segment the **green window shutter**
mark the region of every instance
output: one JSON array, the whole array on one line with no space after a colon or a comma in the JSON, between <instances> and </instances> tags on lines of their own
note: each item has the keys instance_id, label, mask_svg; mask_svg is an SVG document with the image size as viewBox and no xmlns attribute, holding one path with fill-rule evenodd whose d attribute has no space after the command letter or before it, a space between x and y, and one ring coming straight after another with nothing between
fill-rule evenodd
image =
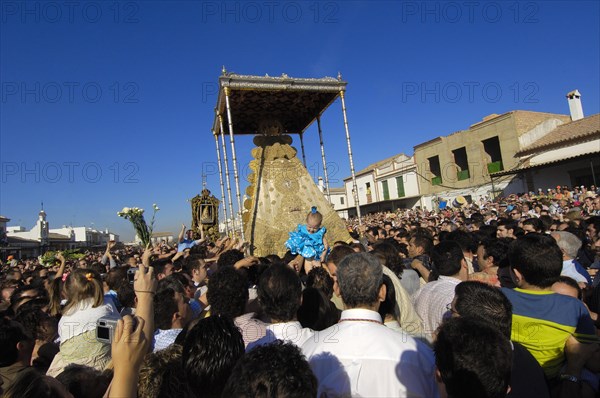
<instances>
[{"instance_id":1,"label":"green window shutter","mask_svg":"<svg viewBox=\"0 0 600 398\"><path fill-rule=\"evenodd\" d=\"M384 200L389 200L390 198L389 193L388 182L386 181L382 181L383 197Z\"/></svg>"},{"instance_id":2,"label":"green window shutter","mask_svg":"<svg viewBox=\"0 0 600 398\"><path fill-rule=\"evenodd\" d=\"M403 177L396 177L397 191L398 197L403 197L405 196L405 192L403 180Z\"/></svg>"}]
</instances>

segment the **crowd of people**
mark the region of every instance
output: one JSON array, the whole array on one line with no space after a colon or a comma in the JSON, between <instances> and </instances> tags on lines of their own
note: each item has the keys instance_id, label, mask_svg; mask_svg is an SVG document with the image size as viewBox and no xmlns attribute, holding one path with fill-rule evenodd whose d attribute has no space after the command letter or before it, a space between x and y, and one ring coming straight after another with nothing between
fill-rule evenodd
<instances>
[{"instance_id":1,"label":"crowd of people","mask_svg":"<svg viewBox=\"0 0 600 398\"><path fill-rule=\"evenodd\" d=\"M227 235L214 242L183 226L175 245L162 242L146 249L109 242L102 251L86 251L83 258L72 259L58 253L55 260L0 258L0 390L4 397L324 397L347 396L390 397L596 397L600 390L600 274L600 192L593 186L542 190L429 211L419 208L372 214L346 221L352 242L329 241L316 207L308 214L306 225L297 229L285 256L253 257L248 243ZM306 246L301 233L314 239Z\"/></svg>"}]
</instances>

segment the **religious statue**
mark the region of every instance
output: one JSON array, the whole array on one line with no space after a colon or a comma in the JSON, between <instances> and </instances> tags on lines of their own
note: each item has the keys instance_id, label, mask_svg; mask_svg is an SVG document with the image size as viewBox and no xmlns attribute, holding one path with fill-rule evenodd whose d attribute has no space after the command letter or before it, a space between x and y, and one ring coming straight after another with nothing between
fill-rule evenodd
<instances>
[{"instance_id":1,"label":"religious statue","mask_svg":"<svg viewBox=\"0 0 600 398\"><path fill-rule=\"evenodd\" d=\"M220 238L218 220L218 209L220 201L215 197L211 193L208 189L204 188L201 193L201 195L197 195L191 200L192 214L192 229L194 232L194 239L200 239L200 227L204 231L204 235L211 240L215 241Z\"/></svg>"}]
</instances>

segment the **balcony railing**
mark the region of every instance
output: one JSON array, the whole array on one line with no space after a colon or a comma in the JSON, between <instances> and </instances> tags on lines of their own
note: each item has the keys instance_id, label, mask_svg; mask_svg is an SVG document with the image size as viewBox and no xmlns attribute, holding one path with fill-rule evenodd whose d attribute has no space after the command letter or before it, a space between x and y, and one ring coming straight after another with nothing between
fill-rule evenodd
<instances>
[{"instance_id":1,"label":"balcony railing","mask_svg":"<svg viewBox=\"0 0 600 398\"><path fill-rule=\"evenodd\" d=\"M498 161L496 162L488 163L487 167L488 169L489 174L491 174L504 170L502 161Z\"/></svg>"},{"instance_id":2,"label":"balcony railing","mask_svg":"<svg viewBox=\"0 0 600 398\"><path fill-rule=\"evenodd\" d=\"M463 170L461 170L457 172L457 178L459 181L468 179L470 177L469 170L467 169Z\"/></svg>"}]
</instances>

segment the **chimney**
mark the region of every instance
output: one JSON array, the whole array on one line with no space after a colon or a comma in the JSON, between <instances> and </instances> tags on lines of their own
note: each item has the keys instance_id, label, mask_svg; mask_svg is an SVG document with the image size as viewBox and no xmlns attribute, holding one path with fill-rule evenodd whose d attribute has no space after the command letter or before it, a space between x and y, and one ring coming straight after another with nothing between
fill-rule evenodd
<instances>
[{"instance_id":1,"label":"chimney","mask_svg":"<svg viewBox=\"0 0 600 398\"><path fill-rule=\"evenodd\" d=\"M322 177L318 177L318 187L319 189L323 194L324 190L324 181Z\"/></svg>"},{"instance_id":2,"label":"chimney","mask_svg":"<svg viewBox=\"0 0 600 398\"><path fill-rule=\"evenodd\" d=\"M578 90L575 90L570 92L566 96L568 99L570 113L572 121L581 120L584 116L581 101L581 95Z\"/></svg>"}]
</instances>

